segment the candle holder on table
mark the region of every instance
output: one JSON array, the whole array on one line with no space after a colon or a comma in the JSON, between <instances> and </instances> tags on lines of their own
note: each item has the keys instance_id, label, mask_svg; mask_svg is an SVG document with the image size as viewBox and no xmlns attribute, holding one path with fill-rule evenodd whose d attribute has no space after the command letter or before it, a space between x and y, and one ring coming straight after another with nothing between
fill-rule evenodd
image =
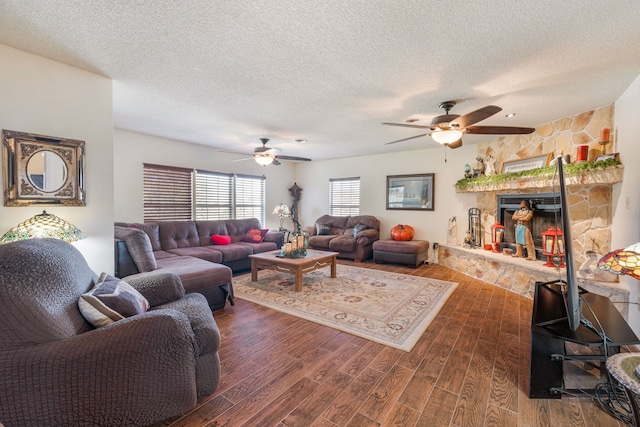
<instances>
[{"instance_id":1,"label":"candle holder on table","mask_svg":"<svg viewBox=\"0 0 640 427\"><path fill-rule=\"evenodd\" d=\"M308 240L306 236L301 234L292 234L287 242L282 246L281 251L279 256L286 258L304 258L307 254Z\"/></svg>"}]
</instances>

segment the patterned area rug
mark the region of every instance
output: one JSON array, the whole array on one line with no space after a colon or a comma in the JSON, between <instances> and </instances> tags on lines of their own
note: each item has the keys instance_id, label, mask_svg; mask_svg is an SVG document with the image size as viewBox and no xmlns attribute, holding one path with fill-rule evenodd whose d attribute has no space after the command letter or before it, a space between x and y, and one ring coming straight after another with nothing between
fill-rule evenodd
<instances>
[{"instance_id":1,"label":"patterned area rug","mask_svg":"<svg viewBox=\"0 0 640 427\"><path fill-rule=\"evenodd\" d=\"M258 281L251 283L251 275L247 274L234 278L233 286L236 297L268 307L405 351L410 351L456 287L458 283L342 265L337 265L337 278L331 279L329 267L304 274L302 292L294 292L294 275L266 270L258 271Z\"/></svg>"}]
</instances>

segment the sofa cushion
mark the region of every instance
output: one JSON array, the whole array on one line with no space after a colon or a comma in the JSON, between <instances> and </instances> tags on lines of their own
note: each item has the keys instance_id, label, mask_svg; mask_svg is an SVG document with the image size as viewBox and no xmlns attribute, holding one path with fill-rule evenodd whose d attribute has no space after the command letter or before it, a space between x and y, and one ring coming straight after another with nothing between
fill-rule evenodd
<instances>
[{"instance_id":1,"label":"sofa cushion","mask_svg":"<svg viewBox=\"0 0 640 427\"><path fill-rule=\"evenodd\" d=\"M382 240L378 240L373 243L373 251L382 251L396 253L418 254L428 252L430 242L422 240L400 241L389 239Z\"/></svg>"},{"instance_id":2,"label":"sofa cushion","mask_svg":"<svg viewBox=\"0 0 640 427\"><path fill-rule=\"evenodd\" d=\"M111 276L106 273L102 273L96 285L89 292L82 294L78 300L78 307L83 316L95 327L100 327L105 326L122 319L146 312L149 308L149 302L135 289L123 280Z\"/></svg>"},{"instance_id":3,"label":"sofa cushion","mask_svg":"<svg viewBox=\"0 0 640 427\"><path fill-rule=\"evenodd\" d=\"M332 239L334 239L338 236L332 235L318 235L314 236L309 236L309 246L312 248L324 250L328 250L330 249L329 245Z\"/></svg>"},{"instance_id":4,"label":"sofa cushion","mask_svg":"<svg viewBox=\"0 0 640 427\"><path fill-rule=\"evenodd\" d=\"M173 273L179 276L187 293L194 292L214 286L218 286L232 282L232 272L230 268L224 265L210 262L197 258L186 256L177 256L175 257L158 260L158 270L155 272L168 272ZM127 276L127 279L136 277L140 275Z\"/></svg>"},{"instance_id":5,"label":"sofa cushion","mask_svg":"<svg viewBox=\"0 0 640 427\"><path fill-rule=\"evenodd\" d=\"M114 226L114 237L124 241L128 251L137 267L139 272L146 272L155 270L157 266L156 260L153 253L153 250L149 236L143 231L137 228L130 227Z\"/></svg>"},{"instance_id":6,"label":"sofa cushion","mask_svg":"<svg viewBox=\"0 0 640 427\"><path fill-rule=\"evenodd\" d=\"M341 235L343 236L338 236L330 240L329 244L329 248L333 251L337 251L352 252L356 250L356 239L351 236Z\"/></svg>"},{"instance_id":7,"label":"sofa cushion","mask_svg":"<svg viewBox=\"0 0 640 427\"><path fill-rule=\"evenodd\" d=\"M242 242L259 243L263 241L264 237L267 233L270 230L266 229L251 229L243 236L241 240Z\"/></svg>"},{"instance_id":8,"label":"sofa cushion","mask_svg":"<svg viewBox=\"0 0 640 427\"><path fill-rule=\"evenodd\" d=\"M255 229L261 229L262 227L259 221L255 218L248 218L250 219L225 220L228 235L232 236L232 242L236 242L240 241L245 234L250 230Z\"/></svg>"},{"instance_id":9,"label":"sofa cushion","mask_svg":"<svg viewBox=\"0 0 640 427\"><path fill-rule=\"evenodd\" d=\"M231 237L227 235L211 235L211 240L214 245L226 245L231 243Z\"/></svg>"},{"instance_id":10,"label":"sofa cushion","mask_svg":"<svg viewBox=\"0 0 640 427\"><path fill-rule=\"evenodd\" d=\"M198 258L211 262L216 263L221 263L223 259L222 252L218 249L226 246L223 245L213 245L209 246L201 246L181 248L171 249L166 252L179 256L186 256Z\"/></svg>"},{"instance_id":11,"label":"sofa cushion","mask_svg":"<svg viewBox=\"0 0 640 427\"><path fill-rule=\"evenodd\" d=\"M197 230L196 225L194 221L166 221L159 223L160 242L163 250L189 247L200 246L200 241Z\"/></svg>"},{"instance_id":12,"label":"sofa cushion","mask_svg":"<svg viewBox=\"0 0 640 427\"><path fill-rule=\"evenodd\" d=\"M113 225L137 229L144 231L148 236L150 240L153 251L158 251L162 249L160 244L159 227L159 223L155 222L149 223L131 223L117 222Z\"/></svg>"},{"instance_id":13,"label":"sofa cushion","mask_svg":"<svg viewBox=\"0 0 640 427\"><path fill-rule=\"evenodd\" d=\"M277 249L277 243L270 241L263 241L260 243L238 242L237 245L245 245L251 248L253 254L265 252L275 250Z\"/></svg>"},{"instance_id":14,"label":"sofa cushion","mask_svg":"<svg viewBox=\"0 0 640 427\"><path fill-rule=\"evenodd\" d=\"M253 250L251 244L240 242L235 243L231 243L230 245L219 246L215 246L216 250L222 254L222 260L219 262L227 263L241 259L248 258L249 255L253 254Z\"/></svg>"}]
</instances>

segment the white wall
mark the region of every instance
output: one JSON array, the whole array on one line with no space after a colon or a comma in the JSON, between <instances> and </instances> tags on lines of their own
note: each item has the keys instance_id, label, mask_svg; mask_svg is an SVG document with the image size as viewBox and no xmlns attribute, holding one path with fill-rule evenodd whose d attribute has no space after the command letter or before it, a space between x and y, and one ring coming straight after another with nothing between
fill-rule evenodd
<instances>
[{"instance_id":1,"label":"white wall","mask_svg":"<svg viewBox=\"0 0 640 427\"><path fill-rule=\"evenodd\" d=\"M114 171L115 193L114 200L115 220L125 222L143 222L143 163L200 169L212 171L266 176L266 228L275 229L279 226L278 216L272 214L273 208L281 202L291 205L291 198L288 190L294 183L296 163L283 161L281 165L262 167L251 159L242 161L231 161L242 156L220 152L214 149L199 145L177 141L116 129L114 133ZM284 222L287 228L292 229L291 223ZM256 146L260 143L256 139Z\"/></svg>"},{"instance_id":2,"label":"white wall","mask_svg":"<svg viewBox=\"0 0 640 427\"><path fill-rule=\"evenodd\" d=\"M613 195L612 248L622 248L640 241L640 180L640 151L638 144L640 133L640 121L637 116L640 111L640 76L638 76L625 92L615 103L614 134L614 141L613 152L619 152L623 163L625 165L623 183L615 185ZM626 276L620 276L620 283L628 288L630 292L630 301L635 304L640 296L640 281ZM640 337L640 305L632 304L629 308L629 323L636 334Z\"/></svg>"},{"instance_id":3,"label":"white wall","mask_svg":"<svg viewBox=\"0 0 640 427\"><path fill-rule=\"evenodd\" d=\"M329 178L360 177L361 191L360 213L376 216L381 222L381 237L387 238L392 227L398 224L409 224L416 230L415 238L446 244L448 221L450 217L457 216L458 228L467 228L467 211L475 201L475 194L456 194L454 183L463 177L465 164L475 165L476 145L464 146L454 150L442 147L380 155L313 162L298 168L296 178L303 191L300 210L301 222L305 225L313 225L315 220L323 214L328 214L329 198ZM434 211L386 210L386 176L392 175L419 174L422 173L434 173Z\"/></svg>"},{"instance_id":4,"label":"white wall","mask_svg":"<svg viewBox=\"0 0 640 427\"><path fill-rule=\"evenodd\" d=\"M111 80L85 71L5 46L0 44L0 91L2 98L0 105L0 128L9 130L82 140L86 142L86 185L87 207L70 207L50 206L44 207L49 212L67 220L81 229L88 238L73 244L83 253L89 264L98 274L102 272L113 272L113 217L112 84ZM21 222L41 212L43 207L6 207L2 205L0 209L0 235Z\"/></svg>"}]
</instances>

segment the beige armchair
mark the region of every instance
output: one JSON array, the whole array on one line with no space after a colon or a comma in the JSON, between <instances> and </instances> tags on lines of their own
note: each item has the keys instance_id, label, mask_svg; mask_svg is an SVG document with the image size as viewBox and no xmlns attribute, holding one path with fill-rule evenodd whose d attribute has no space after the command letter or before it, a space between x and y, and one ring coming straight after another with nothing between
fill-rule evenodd
<instances>
[{"instance_id":1,"label":"beige armchair","mask_svg":"<svg viewBox=\"0 0 640 427\"><path fill-rule=\"evenodd\" d=\"M33 239L0 245L0 394L0 423L6 427L19 426L139 426L150 425L194 408L197 398L214 392L219 382L220 366L218 353L220 335L205 297L196 293L186 295L179 278L171 274L162 274L128 282L149 301L150 310L96 329L82 315L78 307L78 298L93 287L98 277L89 267L80 252L69 243L50 239Z\"/></svg>"}]
</instances>

